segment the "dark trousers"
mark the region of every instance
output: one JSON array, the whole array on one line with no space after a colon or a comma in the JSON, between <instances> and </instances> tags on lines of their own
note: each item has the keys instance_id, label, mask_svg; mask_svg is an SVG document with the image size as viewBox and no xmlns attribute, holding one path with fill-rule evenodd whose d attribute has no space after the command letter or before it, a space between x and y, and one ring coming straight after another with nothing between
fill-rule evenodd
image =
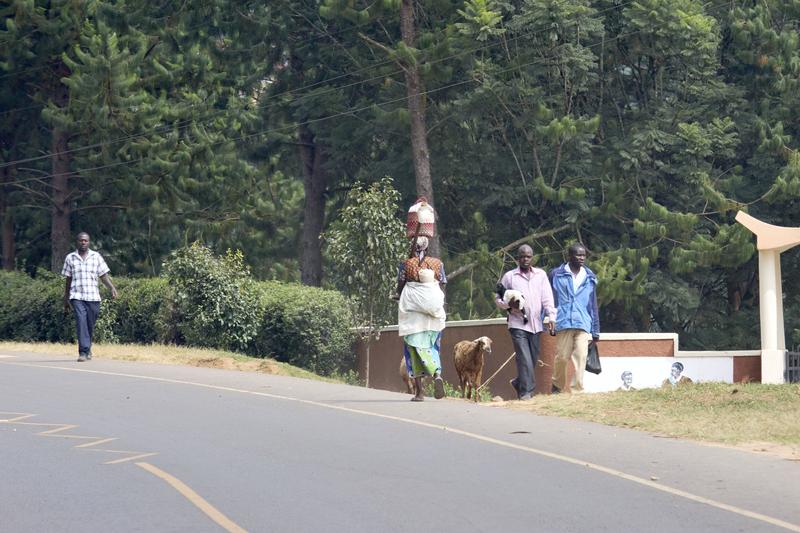
<instances>
[{"instance_id":1,"label":"dark trousers","mask_svg":"<svg viewBox=\"0 0 800 533\"><path fill-rule=\"evenodd\" d=\"M533 394L535 387L535 376L534 371L539 358L540 346L539 334L535 334L521 329L512 328L509 330L516 354L515 358L517 370L516 387L519 397Z\"/></svg>"},{"instance_id":2,"label":"dark trousers","mask_svg":"<svg viewBox=\"0 0 800 533\"><path fill-rule=\"evenodd\" d=\"M75 317L79 349L79 355L87 355L91 354L92 337L96 321L99 314L100 302L94 301L85 301L73 299L70 302L73 308Z\"/></svg>"}]
</instances>

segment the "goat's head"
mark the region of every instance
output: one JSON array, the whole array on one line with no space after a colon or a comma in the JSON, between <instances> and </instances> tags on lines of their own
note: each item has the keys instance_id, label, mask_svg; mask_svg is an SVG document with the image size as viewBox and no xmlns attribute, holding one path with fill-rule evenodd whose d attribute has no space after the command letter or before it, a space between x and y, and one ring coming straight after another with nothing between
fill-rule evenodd
<instances>
[{"instance_id":1,"label":"goat's head","mask_svg":"<svg viewBox=\"0 0 800 533\"><path fill-rule=\"evenodd\" d=\"M491 353L492 339L486 336L482 336L475 340L475 341L485 353Z\"/></svg>"}]
</instances>

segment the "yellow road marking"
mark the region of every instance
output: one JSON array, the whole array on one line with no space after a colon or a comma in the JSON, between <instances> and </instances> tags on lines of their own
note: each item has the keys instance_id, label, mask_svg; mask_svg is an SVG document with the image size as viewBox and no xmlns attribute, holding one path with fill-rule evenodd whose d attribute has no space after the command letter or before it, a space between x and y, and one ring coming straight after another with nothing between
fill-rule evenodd
<instances>
[{"instance_id":1,"label":"yellow road marking","mask_svg":"<svg viewBox=\"0 0 800 533\"><path fill-rule=\"evenodd\" d=\"M48 435L52 435L56 433L70 429L73 429L78 427L77 425L67 424L60 424L57 428L50 430L41 432L36 435L44 436ZM58 425L56 424L47 424L50 425ZM31 425L35 425L35 423L31 423ZM90 438L95 438L94 436ZM58 436L61 437L61 435Z\"/></svg>"},{"instance_id":2,"label":"yellow road marking","mask_svg":"<svg viewBox=\"0 0 800 533\"><path fill-rule=\"evenodd\" d=\"M59 430L63 429L66 424L53 423L31 422L22 422L2 421L4 422L11 423L15 425L28 426L37 426L50 427L54 427ZM36 415L29 415L32 416L38 416ZM23 418L28 418L27 416ZM72 427L77 427L76 425Z\"/></svg>"},{"instance_id":3,"label":"yellow road marking","mask_svg":"<svg viewBox=\"0 0 800 533\"><path fill-rule=\"evenodd\" d=\"M673 495L783 528L800 533L800 526L783 520L694 494L608 467L544 450L512 443L474 433L426 422L390 415L275 394L181 380L125 373L25 363L5 362L1 364L42 368L142 379L166 383L178 384L251 395L295 402L345 412L379 418L445 431L484 442L537 455L587 468L658 490Z\"/></svg>"},{"instance_id":4,"label":"yellow road marking","mask_svg":"<svg viewBox=\"0 0 800 533\"><path fill-rule=\"evenodd\" d=\"M86 448L109 442L116 440L118 439L116 438L108 438L104 439L101 439L94 442L73 446L76 448Z\"/></svg>"},{"instance_id":5,"label":"yellow road marking","mask_svg":"<svg viewBox=\"0 0 800 533\"><path fill-rule=\"evenodd\" d=\"M102 463L108 465L115 464L119 464L125 462L152 456L157 455L154 451L150 453L144 453L130 457L114 460ZM131 452L123 452L126 453L133 453Z\"/></svg>"},{"instance_id":6,"label":"yellow road marking","mask_svg":"<svg viewBox=\"0 0 800 533\"><path fill-rule=\"evenodd\" d=\"M79 427L78 425L70 424L44 423L40 422L23 422L22 420L36 416L35 414L10 412L0 412L0 414L11 415L24 415L9 419L0 419L0 423L6 423L16 425L29 426L50 427L55 428L49 430L36 433L37 436L81 440L92 440L92 442L74 446L72 448L88 448L112 441L117 440L117 438L103 438L94 436L90 436L69 434L65 435L61 434L56 434L64 431L74 429ZM94 448L86 451L97 451L107 453L126 454L130 454L130 457L109 461L102 464L117 464L158 454L154 452L144 453L139 451L117 450Z\"/></svg>"},{"instance_id":7,"label":"yellow road marking","mask_svg":"<svg viewBox=\"0 0 800 533\"><path fill-rule=\"evenodd\" d=\"M0 412L0 414L7 415L23 415L14 418L8 419L0 419L0 423L16 423L17 421L26 419L35 416L34 414L21 413L13 412Z\"/></svg>"},{"instance_id":8,"label":"yellow road marking","mask_svg":"<svg viewBox=\"0 0 800 533\"><path fill-rule=\"evenodd\" d=\"M228 518L193 490L177 478L150 464L145 462L139 462L135 464L166 482L170 485L210 518L228 532L243 533L246 531Z\"/></svg>"}]
</instances>

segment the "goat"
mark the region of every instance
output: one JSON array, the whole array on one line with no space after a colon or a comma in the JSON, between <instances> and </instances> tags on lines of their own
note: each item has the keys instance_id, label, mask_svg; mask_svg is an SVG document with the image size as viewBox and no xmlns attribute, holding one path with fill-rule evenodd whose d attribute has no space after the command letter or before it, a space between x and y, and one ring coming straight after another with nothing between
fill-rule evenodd
<instances>
[{"instance_id":1,"label":"goat","mask_svg":"<svg viewBox=\"0 0 800 533\"><path fill-rule=\"evenodd\" d=\"M503 300L509 307L507 311L508 316L510 316L513 309L517 309L521 312L523 320L523 324L528 324L528 319L525 307L525 299L523 295L520 291L512 289L506 289L502 284L498 283L496 288L496 292L499 298Z\"/></svg>"},{"instance_id":2,"label":"goat","mask_svg":"<svg viewBox=\"0 0 800 533\"><path fill-rule=\"evenodd\" d=\"M406 387L407 393L414 395L417 393L414 379L409 376L408 371L405 360L405 357L401 357L399 371L400 376Z\"/></svg>"},{"instance_id":3,"label":"goat","mask_svg":"<svg viewBox=\"0 0 800 533\"><path fill-rule=\"evenodd\" d=\"M454 347L454 359L456 371L458 375L463 398L472 399L476 402L479 400L478 389L481 384L483 368L484 368L484 353L491 353L492 340L489 337L483 336L472 341L466 340L458 342Z\"/></svg>"}]
</instances>

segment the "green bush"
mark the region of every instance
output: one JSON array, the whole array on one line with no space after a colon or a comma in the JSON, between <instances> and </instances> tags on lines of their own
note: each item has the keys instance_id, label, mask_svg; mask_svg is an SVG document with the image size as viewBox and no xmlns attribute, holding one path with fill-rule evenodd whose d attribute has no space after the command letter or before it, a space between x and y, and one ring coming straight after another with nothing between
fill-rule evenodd
<instances>
[{"instance_id":1,"label":"green bush","mask_svg":"<svg viewBox=\"0 0 800 533\"><path fill-rule=\"evenodd\" d=\"M277 282L263 282L258 284L262 317L258 335L248 349L249 353L262 357L270 356L287 363L324 375L351 370L355 362L353 343L355 339L354 322L347 300L338 292L294 284L285 284Z\"/></svg>"},{"instance_id":2,"label":"green bush","mask_svg":"<svg viewBox=\"0 0 800 533\"><path fill-rule=\"evenodd\" d=\"M101 304L101 310L95 332L95 340L99 342L111 342L149 344L156 342L174 342L174 333L171 322L170 314L172 307L171 289L165 278L115 278L114 283L118 290L118 299L105 298Z\"/></svg>"},{"instance_id":3,"label":"green bush","mask_svg":"<svg viewBox=\"0 0 800 533\"><path fill-rule=\"evenodd\" d=\"M64 279L46 271L38 271L35 279L19 272L3 272L0 276L0 293L4 294L0 302L0 338L4 339L35 342L69 342L75 339L75 328L71 313L65 313L63 307Z\"/></svg>"},{"instance_id":4,"label":"green bush","mask_svg":"<svg viewBox=\"0 0 800 533\"><path fill-rule=\"evenodd\" d=\"M106 288L101 288L103 299L94 337L97 342L141 343L170 342L234 350L262 357L268 356L322 375L347 375L354 367L354 320L349 303L341 293L303 285L252 281L240 253L230 253L218 259L205 247L194 245L174 253L165 267L166 277L141 279L113 278L119 294L116 300L109 299ZM63 278L48 272L39 272L35 279L21 273L0 273L0 288L4 297L0 302L0 338L9 340L67 342L75 342L75 323L72 313L63 313Z\"/></svg>"},{"instance_id":5,"label":"green bush","mask_svg":"<svg viewBox=\"0 0 800 533\"><path fill-rule=\"evenodd\" d=\"M206 247L197 242L189 247L174 251L164 266L164 272L173 291L174 318L177 331L177 341L183 340L192 345L244 351L256 336L258 324L258 300L255 283L251 280L241 252L228 252L224 257L217 257Z\"/></svg>"},{"instance_id":6,"label":"green bush","mask_svg":"<svg viewBox=\"0 0 800 533\"><path fill-rule=\"evenodd\" d=\"M0 338L5 339L14 339L17 323L19 319L15 305L19 302L25 291L33 282L31 278L23 273L0 271L0 292L3 296L0 300Z\"/></svg>"}]
</instances>

